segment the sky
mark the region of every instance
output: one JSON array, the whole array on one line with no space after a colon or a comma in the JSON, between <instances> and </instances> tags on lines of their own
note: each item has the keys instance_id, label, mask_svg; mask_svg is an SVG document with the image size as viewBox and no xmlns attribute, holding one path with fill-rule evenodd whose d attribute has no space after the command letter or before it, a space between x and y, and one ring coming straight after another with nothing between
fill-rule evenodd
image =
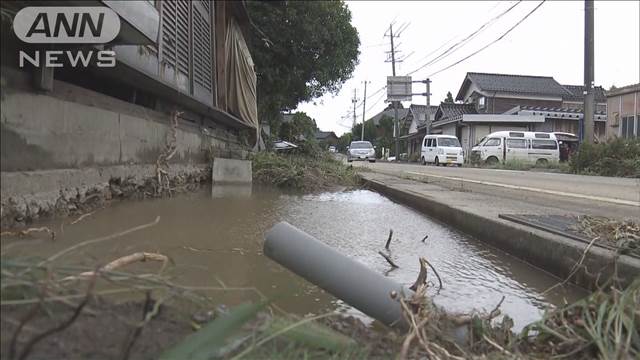
<instances>
[{"instance_id":1,"label":"sky","mask_svg":"<svg viewBox=\"0 0 640 360\"><path fill-rule=\"evenodd\" d=\"M462 46L448 53L440 59L412 74L414 80L424 80L428 75L431 80L431 105L438 105L450 90L455 98L467 72L480 72L527 75L551 76L562 84L583 85L584 45L584 1L547 1L501 40L456 66L436 74L432 74L456 62L498 38L538 5L540 1L423 1L348 1L347 5L352 13L352 24L358 31L360 38L360 51L359 62L351 79L346 82L338 94L327 94L311 102L300 104L297 111L303 111L315 119L321 131L334 131L339 135L350 130L353 120L353 95L356 88L358 100L356 114L358 123L362 121L362 102L365 80L370 82L367 86L366 118L370 118L386 107L386 90L380 90L386 83L386 76L391 76L392 64L386 61L390 49L389 38L384 36L393 21L394 32L406 25L395 40L399 58L407 58L396 64L396 75L404 75L429 62L458 42L488 23L482 30ZM595 1L595 84L608 88L613 85L619 87L640 82L640 1ZM425 93L425 84L415 83L413 93ZM413 96L413 103L426 104L425 96ZM497 19L490 21L517 3L513 9ZM403 102L405 108L412 102Z\"/></svg>"}]
</instances>

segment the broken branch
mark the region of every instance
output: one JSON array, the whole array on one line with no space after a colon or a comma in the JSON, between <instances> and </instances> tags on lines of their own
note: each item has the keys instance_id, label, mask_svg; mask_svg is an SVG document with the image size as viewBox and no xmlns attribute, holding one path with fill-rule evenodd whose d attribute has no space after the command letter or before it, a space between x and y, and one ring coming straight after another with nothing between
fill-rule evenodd
<instances>
[{"instance_id":1,"label":"broken branch","mask_svg":"<svg viewBox=\"0 0 640 360\"><path fill-rule=\"evenodd\" d=\"M29 311L20 321L11 339L9 347L9 359L11 360L15 359L16 352L17 342L18 337L25 325L34 318L42 307L44 296L44 288L39 294L39 302L35 303Z\"/></svg>"},{"instance_id":2,"label":"broken branch","mask_svg":"<svg viewBox=\"0 0 640 360\"><path fill-rule=\"evenodd\" d=\"M151 304L152 300L150 291L147 291L145 295L145 301L142 308L142 323L134 328L126 339L123 351L122 360L128 360L133 346L139 337L141 333L147 317L148 310Z\"/></svg>"},{"instance_id":3,"label":"broken branch","mask_svg":"<svg viewBox=\"0 0 640 360\"><path fill-rule=\"evenodd\" d=\"M399 266L395 264L391 258L387 255L385 254L381 251L377 252L394 268L399 268Z\"/></svg>"},{"instance_id":4,"label":"broken branch","mask_svg":"<svg viewBox=\"0 0 640 360\"><path fill-rule=\"evenodd\" d=\"M82 279L95 276L99 273L107 271L112 271L123 266L136 262L153 261L159 261L163 262L162 270L170 259L166 256L158 253L138 252L125 256L124 256L110 262L96 271L84 272L78 275L66 277L61 281L66 281Z\"/></svg>"},{"instance_id":5,"label":"broken branch","mask_svg":"<svg viewBox=\"0 0 640 360\"><path fill-rule=\"evenodd\" d=\"M76 308L74 312L70 318L61 324L33 337L33 338L28 341L19 357L20 360L26 359L33 348L37 343L49 336L53 334L64 330L68 327L73 324L89 301L93 292L94 286L96 281L96 277L94 276L88 286L87 290L86 295L83 300Z\"/></svg>"},{"instance_id":6,"label":"broken branch","mask_svg":"<svg viewBox=\"0 0 640 360\"><path fill-rule=\"evenodd\" d=\"M94 214L96 212L94 211L87 213L82 215L75 220L70 223L70 225L73 225Z\"/></svg>"},{"instance_id":7,"label":"broken branch","mask_svg":"<svg viewBox=\"0 0 640 360\"><path fill-rule=\"evenodd\" d=\"M568 276L561 282L554 285L549 288L542 293L544 295L548 293L557 287L565 285L577 272L581 267L584 260L587 254L595 242L600 237L594 237L591 241L585 248L579 260L574 265Z\"/></svg>"},{"instance_id":8,"label":"broken branch","mask_svg":"<svg viewBox=\"0 0 640 360\"><path fill-rule=\"evenodd\" d=\"M124 231L110 235L98 238L85 241L72 246L59 252L37 264L37 267L40 267L47 263L51 262L60 257L66 254L79 248L87 245L105 241L120 237L136 231L138 231L158 224L160 220L160 216L157 216L154 221L146 224L140 225Z\"/></svg>"},{"instance_id":9,"label":"broken branch","mask_svg":"<svg viewBox=\"0 0 640 360\"><path fill-rule=\"evenodd\" d=\"M419 274L416 280L412 286L409 288L414 291L416 291L417 290L419 286L423 285L423 287L426 283L427 275L427 270L425 264L425 259L423 258L419 258L420 268Z\"/></svg>"},{"instance_id":10,"label":"broken branch","mask_svg":"<svg viewBox=\"0 0 640 360\"><path fill-rule=\"evenodd\" d=\"M500 314L500 307L505 299L505 298L504 294L501 299L494 309L490 312L488 316L488 320L490 320L494 318Z\"/></svg>"},{"instance_id":11,"label":"broken branch","mask_svg":"<svg viewBox=\"0 0 640 360\"><path fill-rule=\"evenodd\" d=\"M45 232L49 234L52 240L56 239L55 238L55 232L49 228L47 227L40 227L36 228L29 228L24 230L16 231L5 231L0 233L0 236L27 236L32 233L43 232Z\"/></svg>"},{"instance_id":12,"label":"broken branch","mask_svg":"<svg viewBox=\"0 0 640 360\"><path fill-rule=\"evenodd\" d=\"M425 237L420 241L424 243L429 236L428 234L426 235L425 236Z\"/></svg>"},{"instance_id":13,"label":"broken branch","mask_svg":"<svg viewBox=\"0 0 640 360\"><path fill-rule=\"evenodd\" d=\"M421 258L433 271L437 278L439 283L439 287L438 292L443 288L443 285L440 277L436 270L425 258Z\"/></svg>"},{"instance_id":14,"label":"broken branch","mask_svg":"<svg viewBox=\"0 0 640 360\"><path fill-rule=\"evenodd\" d=\"M386 250L389 250L391 239L392 241L393 231L391 228L389 234L385 247Z\"/></svg>"}]
</instances>

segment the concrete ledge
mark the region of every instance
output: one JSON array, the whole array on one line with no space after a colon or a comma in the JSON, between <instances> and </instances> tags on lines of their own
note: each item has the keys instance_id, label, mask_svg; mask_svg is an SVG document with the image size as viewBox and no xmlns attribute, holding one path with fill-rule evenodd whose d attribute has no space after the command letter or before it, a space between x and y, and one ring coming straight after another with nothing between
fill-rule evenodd
<instances>
[{"instance_id":1,"label":"concrete ledge","mask_svg":"<svg viewBox=\"0 0 640 360\"><path fill-rule=\"evenodd\" d=\"M216 184L225 183L252 183L252 162L248 160L241 160L221 158L214 158L212 168L212 182Z\"/></svg>"},{"instance_id":2,"label":"concrete ledge","mask_svg":"<svg viewBox=\"0 0 640 360\"><path fill-rule=\"evenodd\" d=\"M16 217L28 221L39 218L53 215L60 206L60 203L67 203L74 199L82 199L89 193L99 193L109 189L109 182L114 179L126 179L132 183L143 184L146 179L155 178L156 174L155 165L119 165L104 167L93 167L81 169L64 169L21 172L0 172L1 187L0 220L2 227L15 225ZM173 178L179 177L184 178L204 176L208 178L207 164L171 164L168 170L168 177Z\"/></svg>"},{"instance_id":3,"label":"concrete ledge","mask_svg":"<svg viewBox=\"0 0 640 360\"><path fill-rule=\"evenodd\" d=\"M439 190L441 196L431 196L376 179L365 173L363 178L366 185L398 202L402 203L465 232L528 263L563 279L567 277L584 252L586 245L577 241L503 220L484 213L481 208L474 210L472 206L454 205L444 201L446 190ZM597 284L598 278L602 280L609 278L613 272L614 252L594 246L588 252L583 263L588 273L583 270L577 272L571 280L576 284L586 288L594 288ZM640 276L640 260L622 254L617 261L618 275L624 285L630 284L634 278ZM420 183L394 177L394 181L400 181L410 187Z\"/></svg>"}]
</instances>

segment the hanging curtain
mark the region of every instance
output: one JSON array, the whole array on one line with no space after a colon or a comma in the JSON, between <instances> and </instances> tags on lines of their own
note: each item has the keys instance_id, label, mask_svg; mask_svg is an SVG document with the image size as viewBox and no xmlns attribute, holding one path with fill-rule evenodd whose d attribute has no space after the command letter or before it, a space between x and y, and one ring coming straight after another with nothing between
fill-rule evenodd
<instances>
[{"instance_id":1,"label":"hanging curtain","mask_svg":"<svg viewBox=\"0 0 640 360\"><path fill-rule=\"evenodd\" d=\"M257 106L256 85L257 81L252 58L239 25L235 19L231 16L228 26L225 46L227 51L226 62L226 79L227 101L227 110L254 128L259 129Z\"/></svg>"}]
</instances>

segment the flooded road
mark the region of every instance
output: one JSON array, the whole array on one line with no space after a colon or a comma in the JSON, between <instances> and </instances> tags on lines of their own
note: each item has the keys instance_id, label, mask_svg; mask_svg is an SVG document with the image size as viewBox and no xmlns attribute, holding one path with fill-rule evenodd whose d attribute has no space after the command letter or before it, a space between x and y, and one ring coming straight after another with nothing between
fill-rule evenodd
<instances>
[{"instance_id":1,"label":"flooded road","mask_svg":"<svg viewBox=\"0 0 640 360\"><path fill-rule=\"evenodd\" d=\"M574 300L585 294L579 289L571 288L544 295L542 292L559 281L545 273L402 205L397 204L374 192L363 190L306 195L286 194L273 190L242 188L217 188L212 192L197 192L172 198L118 203L97 212L74 225L66 224L55 242L44 242L35 247L15 246L6 254L45 257L81 241L118 232L160 218L158 225L106 242L85 247L56 261L94 266L137 251L158 252L171 257L176 265L170 270L175 283L192 286L219 286L220 282L230 287L255 287L267 296L277 298L276 303L286 310L300 314L336 311L359 315L357 311L273 262L262 254L263 234L278 221L287 221L378 272L405 284L412 284L418 275L420 255L427 258L439 272L445 287L437 295L433 286L431 293L435 302L453 312L467 312L474 309L490 311L505 296L501 309L515 319L516 330L539 317L546 306ZM237 291L227 292L214 291L210 296L216 301L231 305L256 297L247 292ZM392 258L401 268L389 272L390 267L377 252L383 249L391 227L394 232L391 248ZM144 264L144 269L158 269L158 264ZM59 221L48 225L57 230L61 228ZM430 235L425 242L420 242L425 235ZM228 192L236 196L225 197Z\"/></svg>"}]
</instances>

